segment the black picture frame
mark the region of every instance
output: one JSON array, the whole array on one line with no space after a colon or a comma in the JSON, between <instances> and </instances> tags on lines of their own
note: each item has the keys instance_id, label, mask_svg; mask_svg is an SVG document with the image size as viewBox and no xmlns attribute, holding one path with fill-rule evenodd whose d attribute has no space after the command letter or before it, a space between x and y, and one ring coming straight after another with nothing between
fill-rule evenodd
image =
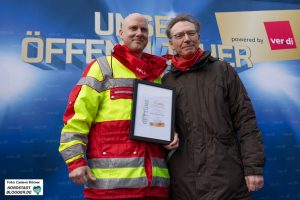
<instances>
[{"instance_id":1,"label":"black picture frame","mask_svg":"<svg viewBox=\"0 0 300 200\"><path fill-rule=\"evenodd\" d=\"M131 122L130 135L130 139L139 140L163 144L169 144L173 140L174 136L174 129L175 107L175 88L170 87L155 83L149 82L144 80L134 79L134 88L132 109Z\"/></svg>"}]
</instances>

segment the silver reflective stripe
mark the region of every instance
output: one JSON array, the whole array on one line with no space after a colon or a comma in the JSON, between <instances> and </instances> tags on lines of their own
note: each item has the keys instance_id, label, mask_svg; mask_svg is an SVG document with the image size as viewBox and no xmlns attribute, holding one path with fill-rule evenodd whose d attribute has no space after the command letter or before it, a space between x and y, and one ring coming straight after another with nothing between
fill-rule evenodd
<instances>
[{"instance_id":1,"label":"silver reflective stripe","mask_svg":"<svg viewBox=\"0 0 300 200\"><path fill-rule=\"evenodd\" d=\"M108 84L111 87L109 88L120 87L133 87L133 84L135 79L123 78L114 78L116 79L111 79L107 80Z\"/></svg>"},{"instance_id":2,"label":"silver reflective stripe","mask_svg":"<svg viewBox=\"0 0 300 200\"><path fill-rule=\"evenodd\" d=\"M81 144L78 144L74 145L62 151L61 154L63 158L65 161L76 156L84 153L83 146Z\"/></svg>"},{"instance_id":3,"label":"silver reflective stripe","mask_svg":"<svg viewBox=\"0 0 300 200\"><path fill-rule=\"evenodd\" d=\"M101 70L104 78L103 78L104 80L108 78L112 78L112 72L107 61L106 56L103 56L97 59L97 60L99 64Z\"/></svg>"},{"instance_id":4,"label":"silver reflective stripe","mask_svg":"<svg viewBox=\"0 0 300 200\"><path fill-rule=\"evenodd\" d=\"M80 141L86 144L88 143L88 138L86 134L76 133L66 132L62 134L61 135L60 142L63 143L65 143L76 140Z\"/></svg>"},{"instance_id":5,"label":"silver reflective stripe","mask_svg":"<svg viewBox=\"0 0 300 200\"><path fill-rule=\"evenodd\" d=\"M156 158L151 158L152 165L155 166L159 167L160 168L167 168L166 161L164 159Z\"/></svg>"},{"instance_id":6,"label":"silver reflective stripe","mask_svg":"<svg viewBox=\"0 0 300 200\"><path fill-rule=\"evenodd\" d=\"M104 82L101 82L96 79L92 77L83 77L78 81L77 85L86 85L94 89L100 93L100 92L104 90L105 89L101 89L105 86L103 86Z\"/></svg>"},{"instance_id":7,"label":"silver reflective stripe","mask_svg":"<svg viewBox=\"0 0 300 200\"><path fill-rule=\"evenodd\" d=\"M134 79L116 78L118 79L108 79L103 81L99 81L92 77L82 77L77 84L78 85L87 85L95 90L100 93L101 92L112 88L119 87L133 87L133 83Z\"/></svg>"},{"instance_id":8,"label":"silver reflective stripe","mask_svg":"<svg viewBox=\"0 0 300 200\"><path fill-rule=\"evenodd\" d=\"M138 188L147 187L148 183L147 179L146 177L142 177L140 178L130 178L114 179L116 178L108 179L98 179L95 181L88 181L87 185L84 187L92 188L103 189L107 189L126 188Z\"/></svg>"},{"instance_id":9,"label":"silver reflective stripe","mask_svg":"<svg viewBox=\"0 0 300 200\"><path fill-rule=\"evenodd\" d=\"M170 185L170 181L169 178L155 177L156 176L152 177L151 187L152 186L159 186L168 187Z\"/></svg>"},{"instance_id":10,"label":"silver reflective stripe","mask_svg":"<svg viewBox=\"0 0 300 200\"><path fill-rule=\"evenodd\" d=\"M143 167L144 165L144 158L142 157L137 157L133 158L106 158L90 159L89 158L88 163L91 168L113 168L138 167Z\"/></svg>"}]
</instances>

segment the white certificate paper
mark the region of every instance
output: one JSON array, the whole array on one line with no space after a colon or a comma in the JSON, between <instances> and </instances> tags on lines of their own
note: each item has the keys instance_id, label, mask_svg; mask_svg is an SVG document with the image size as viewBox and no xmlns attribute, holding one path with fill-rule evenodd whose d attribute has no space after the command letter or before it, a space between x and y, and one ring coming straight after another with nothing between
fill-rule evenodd
<instances>
[{"instance_id":1,"label":"white certificate paper","mask_svg":"<svg viewBox=\"0 0 300 200\"><path fill-rule=\"evenodd\" d=\"M137 80L135 84L133 107L132 121L131 130L131 139L138 139L166 144L171 142L173 138L174 99L174 89L165 87L161 85L145 82L146 81Z\"/></svg>"}]
</instances>

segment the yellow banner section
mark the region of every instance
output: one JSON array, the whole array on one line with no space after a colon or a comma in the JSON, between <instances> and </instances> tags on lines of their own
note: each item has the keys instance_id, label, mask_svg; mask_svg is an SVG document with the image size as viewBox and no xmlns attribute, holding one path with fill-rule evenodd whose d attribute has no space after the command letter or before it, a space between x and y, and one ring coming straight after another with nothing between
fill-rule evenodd
<instances>
[{"instance_id":1,"label":"yellow banner section","mask_svg":"<svg viewBox=\"0 0 300 200\"><path fill-rule=\"evenodd\" d=\"M220 34L223 45L246 46L250 48L251 52L251 59L253 63L272 61L295 60L300 60L300 10L279 10L277 11L259 11L237 12L225 12L215 13Z\"/></svg>"}]
</instances>

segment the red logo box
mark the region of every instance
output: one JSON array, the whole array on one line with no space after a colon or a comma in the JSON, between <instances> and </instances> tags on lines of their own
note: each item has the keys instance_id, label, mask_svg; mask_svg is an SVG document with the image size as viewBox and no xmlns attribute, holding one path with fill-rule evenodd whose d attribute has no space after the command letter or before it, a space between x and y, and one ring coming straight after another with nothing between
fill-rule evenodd
<instances>
[{"instance_id":1,"label":"red logo box","mask_svg":"<svg viewBox=\"0 0 300 200\"><path fill-rule=\"evenodd\" d=\"M296 44L291 27L289 21L273 21L271 22L264 22L264 24L267 34L269 41L270 46L272 50L288 49L292 49L296 48Z\"/></svg>"}]
</instances>

